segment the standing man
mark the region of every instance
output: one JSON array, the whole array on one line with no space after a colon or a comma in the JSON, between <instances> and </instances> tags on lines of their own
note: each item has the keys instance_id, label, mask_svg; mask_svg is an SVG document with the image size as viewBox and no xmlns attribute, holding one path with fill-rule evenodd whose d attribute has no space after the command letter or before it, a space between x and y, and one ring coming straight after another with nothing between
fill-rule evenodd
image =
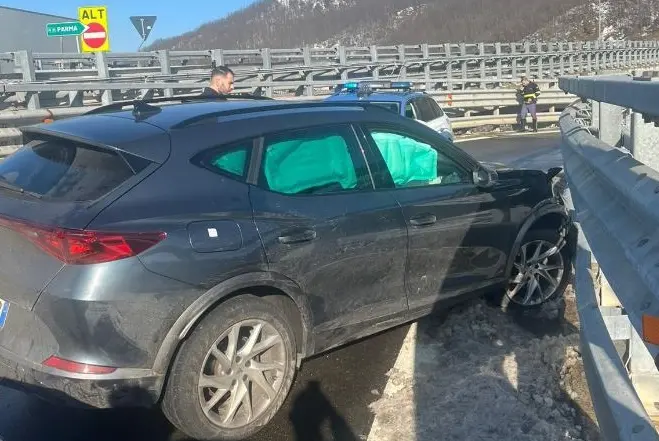
<instances>
[{"instance_id":1,"label":"standing man","mask_svg":"<svg viewBox=\"0 0 659 441\"><path fill-rule=\"evenodd\" d=\"M529 112L531 114L533 123L533 131L537 133L537 114L536 110L537 100L540 94L540 90L536 83L532 81L529 81L528 77L523 76L521 85L518 87L517 92L521 95L522 103L520 113L518 117L518 121L520 124L521 131L526 131L526 117Z\"/></svg>"},{"instance_id":2,"label":"standing man","mask_svg":"<svg viewBox=\"0 0 659 441\"><path fill-rule=\"evenodd\" d=\"M234 88L234 74L232 70L225 66L217 66L219 67L214 67L211 73L210 83L208 87L205 87L202 93L202 96L215 97L228 94L232 92Z\"/></svg>"}]
</instances>

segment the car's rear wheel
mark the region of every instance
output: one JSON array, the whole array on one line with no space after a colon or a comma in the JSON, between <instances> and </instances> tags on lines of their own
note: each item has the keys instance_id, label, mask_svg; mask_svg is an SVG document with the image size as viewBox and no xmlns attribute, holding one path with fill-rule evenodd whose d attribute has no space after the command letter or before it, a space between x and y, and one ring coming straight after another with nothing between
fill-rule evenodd
<instances>
[{"instance_id":1,"label":"car's rear wheel","mask_svg":"<svg viewBox=\"0 0 659 441\"><path fill-rule=\"evenodd\" d=\"M285 400L293 381L296 367L296 348L295 337L286 313L274 303L268 302L250 295L233 298L219 305L202 320L179 350L170 372L163 400L163 411L170 421L186 435L198 440L235 440L247 438L257 432L272 419Z\"/></svg>"},{"instance_id":2,"label":"car's rear wheel","mask_svg":"<svg viewBox=\"0 0 659 441\"><path fill-rule=\"evenodd\" d=\"M512 308L536 308L562 295L569 281L571 270L571 258L568 247L557 248L560 238L559 232L550 230L531 230L525 237L515 257L511 274L502 299L502 305L505 309Z\"/></svg>"}]
</instances>

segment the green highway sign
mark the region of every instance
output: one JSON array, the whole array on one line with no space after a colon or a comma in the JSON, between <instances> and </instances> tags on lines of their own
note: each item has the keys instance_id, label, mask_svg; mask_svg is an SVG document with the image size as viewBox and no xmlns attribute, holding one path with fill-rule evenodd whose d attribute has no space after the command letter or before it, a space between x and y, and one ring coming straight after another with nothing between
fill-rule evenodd
<instances>
[{"instance_id":1,"label":"green highway sign","mask_svg":"<svg viewBox=\"0 0 659 441\"><path fill-rule=\"evenodd\" d=\"M79 22L75 21L73 22L51 23L46 24L46 32L48 37L53 37L76 36L80 35L87 30L87 26Z\"/></svg>"}]
</instances>

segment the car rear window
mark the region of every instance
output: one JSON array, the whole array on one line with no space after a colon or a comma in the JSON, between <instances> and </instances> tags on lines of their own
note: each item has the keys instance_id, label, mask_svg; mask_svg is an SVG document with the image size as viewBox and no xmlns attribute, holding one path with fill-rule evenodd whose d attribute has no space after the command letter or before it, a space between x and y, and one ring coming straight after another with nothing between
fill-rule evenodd
<instances>
[{"instance_id":1,"label":"car rear window","mask_svg":"<svg viewBox=\"0 0 659 441\"><path fill-rule=\"evenodd\" d=\"M82 202L96 200L117 187L148 165L148 161L132 161L130 166L119 153L63 139L52 137L41 137L32 139L15 153L0 162L0 180L31 193L41 196L45 200L69 202Z\"/></svg>"},{"instance_id":2,"label":"car rear window","mask_svg":"<svg viewBox=\"0 0 659 441\"><path fill-rule=\"evenodd\" d=\"M400 111L400 104L396 102L373 101L372 101L372 103L381 107L385 108L398 114Z\"/></svg>"}]
</instances>

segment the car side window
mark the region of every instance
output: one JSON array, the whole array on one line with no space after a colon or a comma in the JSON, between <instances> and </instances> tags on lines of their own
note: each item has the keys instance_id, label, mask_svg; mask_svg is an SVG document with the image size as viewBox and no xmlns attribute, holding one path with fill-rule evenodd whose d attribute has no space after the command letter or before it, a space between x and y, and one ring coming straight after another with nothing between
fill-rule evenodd
<instances>
[{"instance_id":1,"label":"car side window","mask_svg":"<svg viewBox=\"0 0 659 441\"><path fill-rule=\"evenodd\" d=\"M407 102L405 106L405 116L408 118L412 119L416 119L416 118L413 107L412 102Z\"/></svg>"},{"instance_id":2,"label":"car side window","mask_svg":"<svg viewBox=\"0 0 659 441\"><path fill-rule=\"evenodd\" d=\"M337 126L333 127L319 127L265 136L264 141L264 150L262 162L260 185L268 190L290 195L314 195L356 191L373 189L367 167L350 126Z\"/></svg>"},{"instance_id":3,"label":"car side window","mask_svg":"<svg viewBox=\"0 0 659 441\"><path fill-rule=\"evenodd\" d=\"M444 112L437 102L437 101L431 98L428 98L429 101L433 109L436 116L434 117L438 118L444 116Z\"/></svg>"},{"instance_id":4,"label":"car side window","mask_svg":"<svg viewBox=\"0 0 659 441\"><path fill-rule=\"evenodd\" d=\"M253 143L251 139L237 143L209 150L205 152L197 158L193 158L193 162L207 169L216 173L225 174L229 175L233 178L242 181L246 180Z\"/></svg>"},{"instance_id":5,"label":"car side window","mask_svg":"<svg viewBox=\"0 0 659 441\"><path fill-rule=\"evenodd\" d=\"M417 114L419 115L419 119L425 122L431 121L436 118L435 114L432 107L430 103L426 97L420 97L415 101L417 109Z\"/></svg>"},{"instance_id":6,"label":"car side window","mask_svg":"<svg viewBox=\"0 0 659 441\"><path fill-rule=\"evenodd\" d=\"M405 188L423 186L466 184L473 182L469 171L458 163L442 152L440 145L432 145L410 134L390 128L366 127L366 133L371 137L373 144L377 148L396 188Z\"/></svg>"}]
</instances>

